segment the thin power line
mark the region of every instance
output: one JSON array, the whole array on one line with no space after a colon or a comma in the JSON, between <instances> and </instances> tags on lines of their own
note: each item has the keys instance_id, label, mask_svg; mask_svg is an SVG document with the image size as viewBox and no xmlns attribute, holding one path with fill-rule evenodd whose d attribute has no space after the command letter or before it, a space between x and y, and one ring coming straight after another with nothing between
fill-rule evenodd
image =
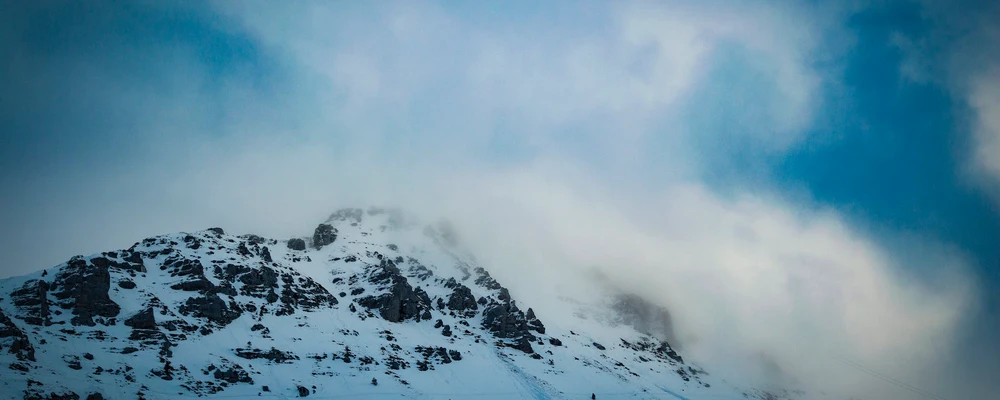
<instances>
[{"instance_id":1,"label":"thin power line","mask_svg":"<svg viewBox=\"0 0 1000 400\"><path fill-rule=\"evenodd\" d=\"M886 382L920 395L926 398L936 400L948 400L945 398L934 394L930 392L900 381L879 373L872 369L864 366L858 363L835 355L830 355L835 359L859 370L867 373Z\"/></svg>"}]
</instances>

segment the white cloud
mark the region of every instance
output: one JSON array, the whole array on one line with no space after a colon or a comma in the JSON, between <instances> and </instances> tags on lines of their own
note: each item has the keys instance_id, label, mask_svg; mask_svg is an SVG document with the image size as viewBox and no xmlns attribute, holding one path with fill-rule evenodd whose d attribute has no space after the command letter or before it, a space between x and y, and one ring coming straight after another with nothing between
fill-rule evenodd
<instances>
[{"instance_id":1,"label":"white cloud","mask_svg":"<svg viewBox=\"0 0 1000 400\"><path fill-rule=\"evenodd\" d=\"M549 24L513 21L481 25L430 4L395 3L351 13L339 6L320 3L298 3L296 12L271 12L270 7L252 7L243 3L221 2L217 6L234 16L265 42L285 51L328 78L332 88L331 109L368 110L367 119L373 115L410 124L405 113L412 110L452 113L447 122L424 127L448 132L449 138L463 141L492 134L488 126L506 125L505 135L514 135L542 149L554 145L551 137L567 127L583 131L575 135L582 140L593 140L596 146L625 146L621 153L631 158L644 137L656 134L697 135L683 132L683 120L675 114L679 104L687 104L699 85L714 78L708 73L713 61L734 46L750 54L751 62L733 68L756 70L774 81L773 92L759 97L759 101L769 101L767 126L754 126L733 134L751 135L764 150L781 151L801 141L819 104L822 76L812 65L819 56L817 37L831 32L824 27L829 25L803 8L768 6L752 8L741 4L689 2L633 3L619 6L585 5L610 14L601 27L573 23ZM571 20L579 10L557 10L571 15L562 21ZM662 133L665 121L674 128Z\"/></svg>"},{"instance_id":2,"label":"white cloud","mask_svg":"<svg viewBox=\"0 0 1000 400\"><path fill-rule=\"evenodd\" d=\"M589 267L598 266L611 280L671 308L686 353L723 371L758 351L766 354L808 387L845 395L881 394L881 398L909 398L912 394L843 365L837 358L853 360L904 381L919 382L924 370L946 356L974 293L963 276L962 257L942 252L926 265L906 265L948 272L935 277L945 290L919 283L898 275L903 265L862 233L849 227L834 210L804 209L767 196L744 194L725 200L696 183L670 182L655 196L638 198L611 192L587 178L542 163L513 171L458 180L462 194L445 196L447 215L456 216L479 254L498 270L494 275L531 304L545 304L555 282L565 282L586 274ZM559 312L545 317L559 319ZM737 376L751 374L744 369Z\"/></svg>"}]
</instances>

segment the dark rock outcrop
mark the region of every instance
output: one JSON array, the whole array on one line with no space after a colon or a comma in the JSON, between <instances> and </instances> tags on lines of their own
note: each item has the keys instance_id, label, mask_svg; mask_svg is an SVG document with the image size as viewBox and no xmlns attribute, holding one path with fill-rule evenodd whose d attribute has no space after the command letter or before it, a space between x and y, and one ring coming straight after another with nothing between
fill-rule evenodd
<instances>
[{"instance_id":1,"label":"dark rock outcrop","mask_svg":"<svg viewBox=\"0 0 1000 400\"><path fill-rule=\"evenodd\" d=\"M13 354L20 361L35 361L35 350L27 336L16 324L0 310L0 351L6 344L8 353Z\"/></svg>"},{"instance_id":2,"label":"dark rock outcrop","mask_svg":"<svg viewBox=\"0 0 1000 400\"><path fill-rule=\"evenodd\" d=\"M515 340L513 344L509 346L513 348L521 351L525 353L530 354L535 353L531 345L531 338L528 336L522 336Z\"/></svg>"},{"instance_id":3,"label":"dark rock outcrop","mask_svg":"<svg viewBox=\"0 0 1000 400\"><path fill-rule=\"evenodd\" d=\"M212 293L216 290L216 286L205 277L205 269L200 260L186 258L178 255L174 255L165 260L160 269L167 271L172 277L184 277L186 279L171 286L171 289L185 291L192 291L204 294Z\"/></svg>"},{"instance_id":4,"label":"dark rock outcrop","mask_svg":"<svg viewBox=\"0 0 1000 400\"><path fill-rule=\"evenodd\" d=\"M242 314L242 310L238 306L232 307L215 294L206 295L189 298L179 309L180 313L194 317L206 319L220 326L227 325L236 319Z\"/></svg>"},{"instance_id":5,"label":"dark rock outcrop","mask_svg":"<svg viewBox=\"0 0 1000 400\"><path fill-rule=\"evenodd\" d=\"M543 324L535 315L533 309L529 308L525 315L526 321L527 319L528 328L541 334L545 334L545 328Z\"/></svg>"},{"instance_id":6,"label":"dark rock outcrop","mask_svg":"<svg viewBox=\"0 0 1000 400\"><path fill-rule=\"evenodd\" d=\"M46 326L51 324L48 295L48 291L50 286L46 281L40 280L29 280L23 284L20 288L15 290L11 293L13 304L21 310L22 318L26 323L34 325L44 325Z\"/></svg>"},{"instance_id":7,"label":"dark rock outcrop","mask_svg":"<svg viewBox=\"0 0 1000 400\"><path fill-rule=\"evenodd\" d=\"M417 321L431 319L432 304L427 293L418 287L414 289L391 260L383 259L379 267L373 267L374 271L370 273L370 282L388 286L388 292L378 296L368 296L357 300L358 304L370 309L378 309L382 318L391 322L399 322L411 319Z\"/></svg>"},{"instance_id":8,"label":"dark rock outcrop","mask_svg":"<svg viewBox=\"0 0 1000 400\"><path fill-rule=\"evenodd\" d=\"M234 365L230 368L226 369L218 368L214 369L213 376L216 380L223 381L231 384L244 383L253 384L254 382L247 372L239 365Z\"/></svg>"},{"instance_id":9,"label":"dark rock outcrop","mask_svg":"<svg viewBox=\"0 0 1000 400\"><path fill-rule=\"evenodd\" d=\"M253 268L241 265L228 264L224 267L215 267L215 277L224 282L215 292L231 295L236 295L236 290L232 289L232 293L228 293L222 289L233 288L232 283L238 282L242 284L239 290L240 295L263 299L270 303L280 302L277 307L272 309L276 315L290 315L299 309L307 311L322 307L334 307L339 301L323 287L310 278L287 272L280 272L276 269L268 266ZM264 258L266 246L259 252ZM253 253L250 249L246 251Z\"/></svg>"},{"instance_id":10,"label":"dark rock outcrop","mask_svg":"<svg viewBox=\"0 0 1000 400\"><path fill-rule=\"evenodd\" d=\"M120 311L118 304L111 300L108 294L110 287L110 274L107 267L88 266L86 262L79 258L74 258L68 264L56 277L51 288L52 295L58 300L61 308L72 310L74 317L70 320L73 325L95 326L94 317L100 317L111 318L117 316Z\"/></svg>"},{"instance_id":11,"label":"dark rock outcrop","mask_svg":"<svg viewBox=\"0 0 1000 400\"><path fill-rule=\"evenodd\" d=\"M339 303L335 296L328 292L325 288L314 281L310 278L299 278L297 285L290 275L284 274L281 278L285 285L279 298L282 305L281 309L275 315L283 315L292 314L294 310L299 308L305 311L309 311L323 307L333 307Z\"/></svg>"},{"instance_id":12,"label":"dark rock outcrop","mask_svg":"<svg viewBox=\"0 0 1000 400\"><path fill-rule=\"evenodd\" d=\"M517 307L516 303L512 299L507 289L503 287L480 267L474 270L479 276L475 283L489 289L496 290L499 301L492 299L480 298L478 304L484 305L482 327L498 338L505 339L514 339L514 343L508 343L509 346L530 354L534 352L530 343L536 339L531 330L544 335L545 330L544 325L535 316L533 310L529 309L527 315Z\"/></svg>"},{"instance_id":13,"label":"dark rock outcrop","mask_svg":"<svg viewBox=\"0 0 1000 400\"><path fill-rule=\"evenodd\" d=\"M642 352L646 352L663 361L684 363L683 358L673 350L673 348L665 341L658 341L646 339L634 342L630 342L620 338L623 347Z\"/></svg>"},{"instance_id":14,"label":"dark rock outcrop","mask_svg":"<svg viewBox=\"0 0 1000 400\"><path fill-rule=\"evenodd\" d=\"M279 350L272 347L270 350L266 351L258 349L236 349L236 356L246 359L265 359L277 363L286 363L286 362L299 359L300 358L292 353Z\"/></svg>"},{"instance_id":15,"label":"dark rock outcrop","mask_svg":"<svg viewBox=\"0 0 1000 400\"><path fill-rule=\"evenodd\" d=\"M121 255L122 260L128 262L132 266L131 270L135 272L147 272L144 264L144 260L142 256L139 252L124 250Z\"/></svg>"},{"instance_id":16,"label":"dark rock outcrop","mask_svg":"<svg viewBox=\"0 0 1000 400\"><path fill-rule=\"evenodd\" d=\"M482 326L498 338L511 339L517 339L519 343L514 347L524 351L530 353L530 341L536 339L531 333L525 316L512 301L501 303L493 302L484 309ZM523 338L525 343L520 343Z\"/></svg>"},{"instance_id":17,"label":"dark rock outcrop","mask_svg":"<svg viewBox=\"0 0 1000 400\"><path fill-rule=\"evenodd\" d=\"M232 285L235 273L239 271L249 271L247 267L241 267L230 264L225 269L215 266L215 276L223 281L217 286L206 278L204 265L199 260L184 258L180 256L173 256L165 261L161 269L169 272L171 276L188 278L170 287L175 290L196 292L200 295L187 299L178 310L182 314L206 319L220 326L226 326L242 314L242 309L234 303L227 304L218 294L235 296L236 292Z\"/></svg>"},{"instance_id":18,"label":"dark rock outcrop","mask_svg":"<svg viewBox=\"0 0 1000 400\"><path fill-rule=\"evenodd\" d=\"M200 249L202 245L202 241L196 237L191 235L186 235L183 239L186 244L187 248L194 250Z\"/></svg>"},{"instance_id":19,"label":"dark rock outcrop","mask_svg":"<svg viewBox=\"0 0 1000 400\"><path fill-rule=\"evenodd\" d=\"M248 270L237 279L243 284L240 290L240 294L256 297L264 297L270 290L278 288L278 273L271 268L265 266L257 270Z\"/></svg>"},{"instance_id":20,"label":"dark rock outcrop","mask_svg":"<svg viewBox=\"0 0 1000 400\"><path fill-rule=\"evenodd\" d=\"M266 239L258 235L252 234L247 234L240 237L244 239L248 242L252 244L264 244L268 242L268 239Z\"/></svg>"},{"instance_id":21,"label":"dark rock outcrop","mask_svg":"<svg viewBox=\"0 0 1000 400\"><path fill-rule=\"evenodd\" d=\"M501 285L493 278L491 276L488 271L480 267L479 267L474 270L479 275L475 282L476 284L491 290L498 290L503 289Z\"/></svg>"},{"instance_id":22,"label":"dark rock outcrop","mask_svg":"<svg viewBox=\"0 0 1000 400\"><path fill-rule=\"evenodd\" d=\"M78 400L81 398L78 394L71 392L52 392L47 395L43 395L43 394L36 391L26 391L23 398L26 400Z\"/></svg>"},{"instance_id":23,"label":"dark rock outcrop","mask_svg":"<svg viewBox=\"0 0 1000 400\"><path fill-rule=\"evenodd\" d=\"M153 330L157 329L156 323L154 315L154 311L152 307L149 307L144 310L137 313L125 320L124 324L134 329L147 330Z\"/></svg>"},{"instance_id":24,"label":"dark rock outcrop","mask_svg":"<svg viewBox=\"0 0 1000 400\"><path fill-rule=\"evenodd\" d=\"M287 245L288 249L297 250L301 251L306 249L306 244L304 240L299 238L288 239Z\"/></svg>"},{"instance_id":25,"label":"dark rock outcrop","mask_svg":"<svg viewBox=\"0 0 1000 400\"><path fill-rule=\"evenodd\" d=\"M467 316L471 316L475 314L478 309L478 306L476 300L471 291L471 289L459 283L455 283L452 294L449 297L447 304L448 309L455 311ZM454 282L453 278L449 283Z\"/></svg>"},{"instance_id":26,"label":"dark rock outcrop","mask_svg":"<svg viewBox=\"0 0 1000 400\"><path fill-rule=\"evenodd\" d=\"M454 350L450 350L443 347L432 347L416 346L415 351L423 357L423 362L418 362L418 366L422 365L421 370L433 369L430 363L435 362L438 364L448 364L454 361L458 361L462 360L461 352Z\"/></svg>"},{"instance_id":27,"label":"dark rock outcrop","mask_svg":"<svg viewBox=\"0 0 1000 400\"><path fill-rule=\"evenodd\" d=\"M146 272L141 255L130 251L126 250L119 256L118 252L108 252L102 253L102 256L95 257L90 260L90 263L97 268L110 268L127 271L142 272Z\"/></svg>"},{"instance_id":28,"label":"dark rock outcrop","mask_svg":"<svg viewBox=\"0 0 1000 400\"><path fill-rule=\"evenodd\" d=\"M326 224L320 224L316 229L313 236L313 246L318 249L322 248L322 247L333 243L337 237L337 230L332 225Z\"/></svg>"}]
</instances>

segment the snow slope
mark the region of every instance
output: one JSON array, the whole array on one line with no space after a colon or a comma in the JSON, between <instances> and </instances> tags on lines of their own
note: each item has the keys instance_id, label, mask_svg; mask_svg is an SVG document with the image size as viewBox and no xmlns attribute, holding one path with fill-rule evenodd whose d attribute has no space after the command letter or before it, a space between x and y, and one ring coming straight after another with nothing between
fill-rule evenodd
<instances>
[{"instance_id":1,"label":"snow slope","mask_svg":"<svg viewBox=\"0 0 1000 400\"><path fill-rule=\"evenodd\" d=\"M164 399L203 397L226 398L308 398L529 399L630 399L709 399L784 398L763 391L737 388L691 364L670 347L670 315L632 295L616 294L573 304L581 310L565 322L549 326L537 318L530 304L520 304L444 231L416 223L397 211L346 209L333 214L310 238L275 240L252 235L228 235L220 228L148 238L127 249L79 257L45 271L0 281L0 366L4 367L0 391L1 398L47 398ZM553 295L553 302L574 301Z\"/></svg>"}]
</instances>

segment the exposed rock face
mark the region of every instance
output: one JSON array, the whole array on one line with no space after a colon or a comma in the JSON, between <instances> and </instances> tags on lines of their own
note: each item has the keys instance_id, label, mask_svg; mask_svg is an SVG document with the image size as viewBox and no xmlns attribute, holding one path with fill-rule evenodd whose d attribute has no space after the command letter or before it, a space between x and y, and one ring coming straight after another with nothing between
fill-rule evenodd
<instances>
[{"instance_id":1,"label":"exposed rock face","mask_svg":"<svg viewBox=\"0 0 1000 400\"><path fill-rule=\"evenodd\" d=\"M421 370L430 369L432 360L438 364L448 364L453 362L462 360L461 352L454 350L450 350L443 347L432 347L416 346L415 351L423 356L425 368L421 368Z\"/></svg>"},{"instance_id":2,"label":"exposed rock face","mask_svg":"<svg viewBox=\"0 0 1000 400\"><path fill-rule=\"evenodd\" d=\"M237 295L229 280L225 280L218 286L206 278L204 265L198 260L186 258L179 256L172 256L166 260L161 268L175 277L185 277L186 279L170 287L175 290L195 292L199 294L186 300L178 310L182 314L205 319L219 326L226 326L241 315L242 310L236 303L228 303L219 297L219 293L230 296ZM225 274L220 268L216 267L218 274Z\"/></svg>"},{"instance_id":3,"label":"exposed rock face","mask_svg":"<svg viewBox=\"0 0 1000 400\"><path fill-rule=\"evenodd\" d=\"M663 360L671 360L682 363L684 362L682 357L676 353L668 343L664 341L656 341L644 340L635 342L631 342L621 339L622 345L624 347L638 351L649 353Z\"/></svg>"},{"instance_id":4,"label":"exposed rock face","mask_svg":"<svg viewBox=\"0 0 1000 400\"><path fill-rule=\"evenodd\" d=\"M510 347L514 348L528 354L534 353L534 350L531 345L531 336L522 336L515 341Z\"/></svg>"},{"instance_id":5,"label":"exposed rock face","mask_svg":"<svg viewBox=\"0 0 1000 400\"><path fill-rule=\"evenodd\" d=\"M271 350L266 351L258 349L236 349L236 356L247 359L266 359L272 362L279 363L285 363L290 361L299 359L296 355L273 348L269 349Z\"/></svg>"},{"instance_id":6,"label":"exposed rock face","mask_svg":"<svg viewBox=\"0 0 1000 400\"><path fill-rule=\"evenodd\" d=\"M134 329L149 330L153 330L157 329L153 308L150 307L139 312L125 320L124 324Z\"/></svg>"},{"instance_id":7,"label":"exposed rock face","mask_svg":"<svg viewBox=\"0 0 1000 400\"><path fill-rule=\"evenodd\" d=\"M638 331L671 343L676 343L670 315L666 309L650 303L638 296L630 294L618 295L614 300L612 307L621 319L621 323L632 326Z\"/></svg>"},{"instance_id":8,"label":"exposed rock face","mask_svg":"<svg viewBox=\"0 0 1000 400\"><path fill-rule=\"evenodd\" d=\"M6 346L8 354L14 354L19 361L35 361L34 348L25 333L14 324L15 323L0 310L0 351Z\"/></svg>"},{"instance_id":9,"label":"exposed rock face","mask_svg":"<svg viewBox=\"0 0 1000 400\"><path fill-rule=\"evenodd\" d=\"M275 310L275 315L286 315L293 314L297 308L307 311L322 307L333 307L339 301L323 287L310 278L291 274L286 272L280 273L273 268L266 266L255 269L238 265L228 264L216 272L216 277L227 282L240 282L242 285L239 291L240 295L248 296L263 299L270 303L281 302ZM260 251L260 257L265 260L270 257L268 253Z\"/></svg>"},{"instance_id":10,"label":"exposed rock face","mask_svg":"<svg viewBox=\"0 0 1000 400\"><path fill-rule=\"evenodd\" d=\"M126 250L121 252L108 252L102 253L102 256L91 258L90 263L94 266L100 268L111 268L129 271L140 272L146 272L142 256L140 254Z\"/></svg>"},{"instance_id":11,"label":"exposed rock face","mask_svg":"<svg viewBox=\"0 0 1000 400\"><path fill-rule=\"evenodd\" d=\"M11 294L14 305L21 310L22 318L26 323L34 325L51 325L49 306L49 301L47 296L50 285L46 281L40 280L29 280L22 285L20 289L14 290Z\"/></svg>"},{"instance_id":12,"label":"exposed rock face","mask_svg":"<svg viewBox=\"0 0 1000 400\"><path fill-rule=\"evenodd\" d=\"M283 306L281 310L275 315L293 314L297 308L308 312L322 307L333 307L339 303L335 296L330 293L324 288L308 277L295 279L292 275L284 274L281 277L284 287L279 298Z\"/></svg>"},{"instance_id":13,"label":"exposed rock face","mask_svg":"<svg viewBox=\"0 0 1000 400\"><path fill-rule=\"evenodd\" d=\"M306 249L306 244L304 240L299 238L292 238L294 239L290 239L287 243L287 246L289 249L302 251Z\"/></svg>"},{"instance_id":14,"label":"exposed rock face","mask_svg":"<svg viewBox=\"0 0 1000 400\"><path fill-rule=\"evenodd\" d=\"M26 400L79 400L80 396L75 393L71 392L59 392L61 393L52 392L45 396L35 391L26 391L24 398Z\"/></svg>"},{"instance_id":15,"label":"exposed rock face","mask_svg":"<svg viewBox=\"0 0 1000 400\"><path fill-rule=\"evenodd\" d=\"M517 307L516 303L512 300L508 290L503 287L482 268L476 268L475 272L479 275L475 282L479 285L489 289L496 290L498 302L491 297L487 299L480 299L479 303L484 305L482 326L498 338L515 340L510 346L529 354L535 352L529 343L537 338L530 331L535 331L541 334L545 332L544 326L541 321L536 318L533 311L529 309L529 314L527 315Z\"/></svg>"},{"instance_id":16,"label":"exposed rock face","mask_svg":"<svg viewBox=\"0 0 1000 400\"><path fill-rule=\"evenodd\" d=\"M322 248L322 247L333 243L337 237L337 230L332 225L326 224L320 224L316 229L313 236L313 245L318 249Z\"/></svg>"},{"instance_id":17,"label":"exposed rock face","mask_svg":"<svg viewBox=\"0 0 1000 400\"><path fill-rule=\"evenodd\" d=\"M525 315L526 321L527 319L528 328L541 334L545 334L545 328L543 324L535 315L533 309L529 308Z\"/></svg>"},{"instance_id":18,"label":"exposed rock face","mask_svg":"<svg viewBox=\"0 0 1000 400\"><path fill-rule=\"evenodd\" d=\"M70 322L75 325L95 326L94 317L112 318L118 315L120 307L110 299L108 292L110 288L110 275L107 267L88 266L83 259L74 259L56 277L51 288L53 296L59 300L60 308L71 309L74 315Z\"/></svg>"},{"instance_id":19,"label":"exposed rock face","mask_svg":"<svg viewBox=\"0 0 1000 400\"><path fill-rule=\"evenodd\" d=\"M411 319L417 321L424 319L431 319L430 309L432 309L430 297L420 288L413 289L392 260L382 259L380 266L372 268L374 271L370 273L370 282L388 286L388 292L379 296L368 296L358 300L358 304L370 309L378 309L382 318L391 322L399 322Z\"/></svg>"},{"instance_id":20,"label":"exposed rock face","mask_svg":"<svg viewBox=\"0 0 1000 400\"><path fill-rule=\"evenodd\" d=\"M246 234L248 235L243 235L242 238L246 239L248 243L257 244L264 244L268 242L267 239L264 238L260 236L253 234Z\"/></svg>"},{"instance_id":21,"label":"exposed rock face","mask_svg":"<svg viewBox=\"0 0 1000 400\"><path fill-rule=\"evenodd\" d=\"M499 303L493 302L486 307L484 311L483 326L499 338L507 338L514 339L524 337L534 340L534 336L530 332L524 313L512 302Z\"/></svg>"},{"instance_id":22,"label":"exposed rock face","mask_svg":"<svg viewBox=\"0 0 1000 400\"><path fill-rule=\"evenodd\" d=\"M205 272L203 264L198 259L189 259L178 255L169 257L164 263L161 269L169 272L172 277L184 277L186 279L171 286L172 290L192 291L204 294L215 293L216 286L205 277Z\"/></svg>"},{"instance_id":23,"label":"exposed rock face","mask_svg":"<svg viewBox=\"0 0 1000 400\"><path fill-rule=\"evenodd\" d=\"M476 268L475 272L477 273L478 277L475 281L476 284L489 289L495 290L499 290L503 289L501 285L494 279L490 275L485 269L481 268Z\"/></svg>"},{"instance_id":24,"label":"exposed rock face","mask_svg":"<svg viewBox=\"0 0 1000 400\"><path fill-rule=\"evenodd\" d=\"M227 325L236 319L242 314L242 310L234 302L231 306L215 294L201 296L189 298L179 309L180 313L194 317L206 319L220 326Z\"/></svg>"},{"instance_id":25,"label":"exposed rock face","mask_svg":"<svg viewBox=\"0 0 1000 400\"><path fill-rule=\"evenodd\" d=\"M256 297L262 297L278 288L278 274L274 269L267 267L262 267L258 270L248 270L241 276L237 280L244 284L240 290L241 294Z\"/></svg>"},{"instance_id":26,"label":"exposed rock face","mask_svg":"<svg viewBox=\"0 0 1000 400\"><path fill-rule=\"evenodd\" d=\"M216 380L224 381L231 384L244 383L253 384L254 381L244 369L238 365L235 365L227 369L218 368L214 369L213 376Z\"/></svg>"},{"instance_id":27,"label":"exposed rock face","mask_svg":"<svg viewBox=\"0 0 1000 400\"><path fill-rule=\"evenodd\" d=\"M454 283L453 291L448 300L447 305L448 309L470 316L475 314L478 309L476 300L470 288L458 283ZM453 277L449 282L449 284L454 282Z\"/></svg>"}]
</instances>

